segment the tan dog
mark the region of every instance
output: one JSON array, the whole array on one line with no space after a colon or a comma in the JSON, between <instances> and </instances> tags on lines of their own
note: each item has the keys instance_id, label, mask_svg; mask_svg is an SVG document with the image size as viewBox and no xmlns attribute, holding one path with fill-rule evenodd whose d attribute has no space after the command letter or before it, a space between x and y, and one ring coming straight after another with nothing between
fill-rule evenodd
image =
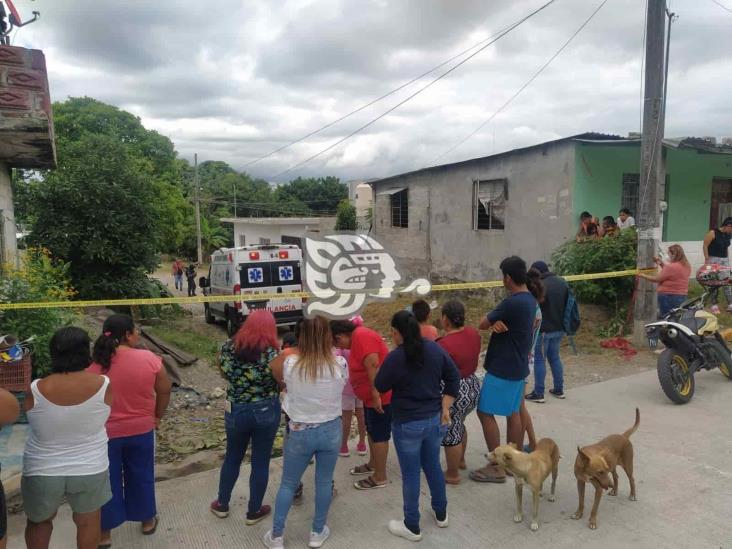
<instances>
[{"instance_id":1,"label":"tan dog","mask_svg":"<svg viewBox=\"0 0 732 549\"><path fill-rule=\"evenodd\" d=\"M595 487L595 497L589 520L589 529L597 529L597 513L603 490L611 488L609 474L612 474L612 489L609 495L616 496L618 492L618 476L616 470L618 464L623 468L628 477L630 485L630 501L636 501L636 491L633 473L633 447L629 438L638 428L640 421L639 409L636 407L636 417L634 425L621 435L610 435L594 445L579 448L574 468L577 481L579 504L577 511L571 518L576 519L581 519L584 511L585 486L588 481Z\"/></svg>"},{"instance_id":2,"label":"tan dog","mask_svg":"<svg viewBox=\"0 0 732 549\"><path fill-rule=\"evenodd\" d=\"M544 438L539 440L534 451L528 454L517 450L514 443L496 448L491 457L496 461L498 465L512 472L514 477L517 507L514 522L518 523L523 521L523 504L522 499L524 482L528 484L532 490L533 500L531 530L535 531L539 529L538 514L539 500L543 483L551 472L552 476L551 492L548 501L555 501L555 491L560 453L556 444L552 439Z\"/></svg>"}]
</instances>

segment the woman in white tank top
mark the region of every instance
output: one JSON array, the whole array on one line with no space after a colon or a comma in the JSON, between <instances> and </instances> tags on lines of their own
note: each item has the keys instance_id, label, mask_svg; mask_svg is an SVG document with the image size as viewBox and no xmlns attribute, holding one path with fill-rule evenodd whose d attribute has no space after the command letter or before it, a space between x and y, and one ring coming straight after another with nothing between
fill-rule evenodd
<instances>
[{"instance_id":1,"label":"woman in white tank top","mask_svg":"<svg viewBox=\"0 0 732 549\"><path fill-rule=\"evenodd\" d=\"M296 490L310 459L314 456L317 462L315 477L315 511L310 534L310 547L320 547L329 536L330 532L326 523L333 492L332 486L334 470L341 442L341 398L344 386L348 379L348 368L344 358L335 356L329 322L324 317L315 317L301 322L298 343L298 354L288 356L283 366L273 366L272 374L280 383L284 382L286 389L283 407L290 419L290 433L284 448L284 457L282 481L276 499L272 530L265 535L264 544L271 548L282 548L285 523Z\"/></svg>"},{"instance_id":2,"label":"woman in white tank top","mask_svg":"<svg viewBox=\"0 0 732 549\"><path fill-rule=\"evenodd\" d=\"M77 545L79 549L96 549L100 540L100 509L111 497L108 469L106 422L110 412L112 394L108 377L85 372L91 362L89 337L83 330L73 327L59 329L51 339L50 348L52 373L45 378L33 382L24 400L30 429L24 452L21 487L27 519L26 540L29 547L48 547L52 531L52 521L64 498L70 504L77 527Z\"/></svg>"}]
</instances>

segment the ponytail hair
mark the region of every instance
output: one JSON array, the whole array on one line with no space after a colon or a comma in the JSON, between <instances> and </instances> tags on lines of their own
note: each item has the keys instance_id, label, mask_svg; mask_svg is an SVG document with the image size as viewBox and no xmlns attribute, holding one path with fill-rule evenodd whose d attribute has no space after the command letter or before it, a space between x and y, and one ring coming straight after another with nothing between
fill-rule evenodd
<instances>
[{"instance_id":1,"label":"ponytail hair","mask_svg":"<svg viewBox=\"0 0 732 549\"><path fill-rule=\"evenodd\" d=\"M410 311L398 311L392 318L391 327L398 331L403 340L403 346L407 359L409 365L418 367L422 367L424 362L424 347L419 324L415 316Z\"/></svg>"},{"instance_id":2,"label":"ponytail hair","mask_svg":"<svg viewBox=\"0 0 732 549\"><path fill-rule=\"evenodd\" d=\"M93 350L93 361L102 366L105 371L110 369L112 360L119 346L127 340L128 335L134 332L135 328L134 321L131 316L122 314L113 314L106 319L103 325L102 333L96 341Z\"/></svg>"},{"instance_id":3,"label":"ponytail hair","mask_svg":"<svg viewBox=\"0 0 732 549\"><path fill-rule=\"evenodd\" d=\"M544 286L541 279L541 274L539 270L533 267L527 271L527 287L536 300L541 304L544 300L544 295L545 293Z\"/></svg>"}]
</instances>

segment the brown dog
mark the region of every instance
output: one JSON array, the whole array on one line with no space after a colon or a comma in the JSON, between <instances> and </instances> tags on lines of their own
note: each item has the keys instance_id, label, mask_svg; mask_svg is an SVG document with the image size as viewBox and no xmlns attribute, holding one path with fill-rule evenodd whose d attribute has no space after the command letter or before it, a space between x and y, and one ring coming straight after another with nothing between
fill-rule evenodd
<instances>
[{"instance_id":1,"label":"brown dog","mask_svg":"<svg viewBox=\"0 0 732 549\"><path fill-rule=\"evenodd\" d=\"M579 448L574 468L578 488L579 504L576 513L570 518L577 519L582 518L584 510L585 488L586 483L590 482L595 488L595 497L589 520L589 529L597 529L597 513L603 490L611 488L609 474L612 474L612 488L610 495L616 496L618 492L618 476L616 470L618 464L623 468L628 477L630 485L630 501L636 501L636 490L633 472L633 447L629 438L638 428L640 421L639 409L636 407L636 417L634 425L621 435L610 435L594 445Z\"/></svg>"},{"instance_id":2,"label":"brown dog","mask_svg":"<svg viewBox=\"0 0 732 549\"><path fill-rule=\"evenodd\" d=\"M552 476L551 492L548 501L555 501L555 491L560 453L556 444L552 439L544 438L539 440L534 451L529 454L519 451L513 443L505 446L500 446L494 450L491 457L502 467L512 472L514 477L517 507L514 522L518 523L523 521L523 505L522 498L524 481L528 484L532 490L533 500L531 530L535 531L539 529L538 514L539 500L543 483L551 472Z\"/></svg>"}]
</instances>

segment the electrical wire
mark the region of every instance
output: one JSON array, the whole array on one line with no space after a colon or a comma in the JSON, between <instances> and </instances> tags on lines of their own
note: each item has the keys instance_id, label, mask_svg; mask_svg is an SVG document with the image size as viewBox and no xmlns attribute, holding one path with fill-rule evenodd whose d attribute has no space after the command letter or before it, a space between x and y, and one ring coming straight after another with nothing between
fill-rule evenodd
<instances>
[{"instance_id":1,"label":"electrical wire","mask_svg":"<svg viewBox=\"0 0 732 549\"><path fill-rule=\"evenodd\" d=\"M710 0L721 8L730 13L732 13L732 9L729 8L717 0Z\"/></svg>"},{"instance_id":2,"label":"electrical wire","mask_svg":"<svg viewBox=\"0 0 732 549\"><path fill-rule=\"evenodd\" d=\"M557 0L550 0L511 26L474 52L462 60L410 95L375 118L357 128L357 129L323 149L300 162L273 176L274 180L306 164L329 151L372 125L400 107L430 87L450 74L471 59L508 34L529 19L553 4Z\"/></svg>"},{"instance_id":3,"label":"electrical wire","mask_svg":"<svg viewBox=\"0 0 732 549\"><path fill-rule=\"evenodd\" d=\"M609 0L603 0L588 18L582 24L542 66L504 103L489 117L473 131L457 143L435 158L435 163L459 147L478 133L499 114L507 107L562 53L562 52L573 40L590 22Z\"/></svg>"},{"instance_id":4,"label":"electrical wire","mask_svg":"<svg viewBox=\"0 0 732 549\"><path fill-rule=\"evenodd\" d=\"M512 26L510 25L485 39L480 41L443 62L431 68L425 72L415 77L396 88L378 97L346 114L308 133L273 150L266 154L246 163L241 167L245 168L251 166L315 135L341 122L396 93L427 76L437 70L452 62L494 38Z\"/></svg>"}]
</instances>

